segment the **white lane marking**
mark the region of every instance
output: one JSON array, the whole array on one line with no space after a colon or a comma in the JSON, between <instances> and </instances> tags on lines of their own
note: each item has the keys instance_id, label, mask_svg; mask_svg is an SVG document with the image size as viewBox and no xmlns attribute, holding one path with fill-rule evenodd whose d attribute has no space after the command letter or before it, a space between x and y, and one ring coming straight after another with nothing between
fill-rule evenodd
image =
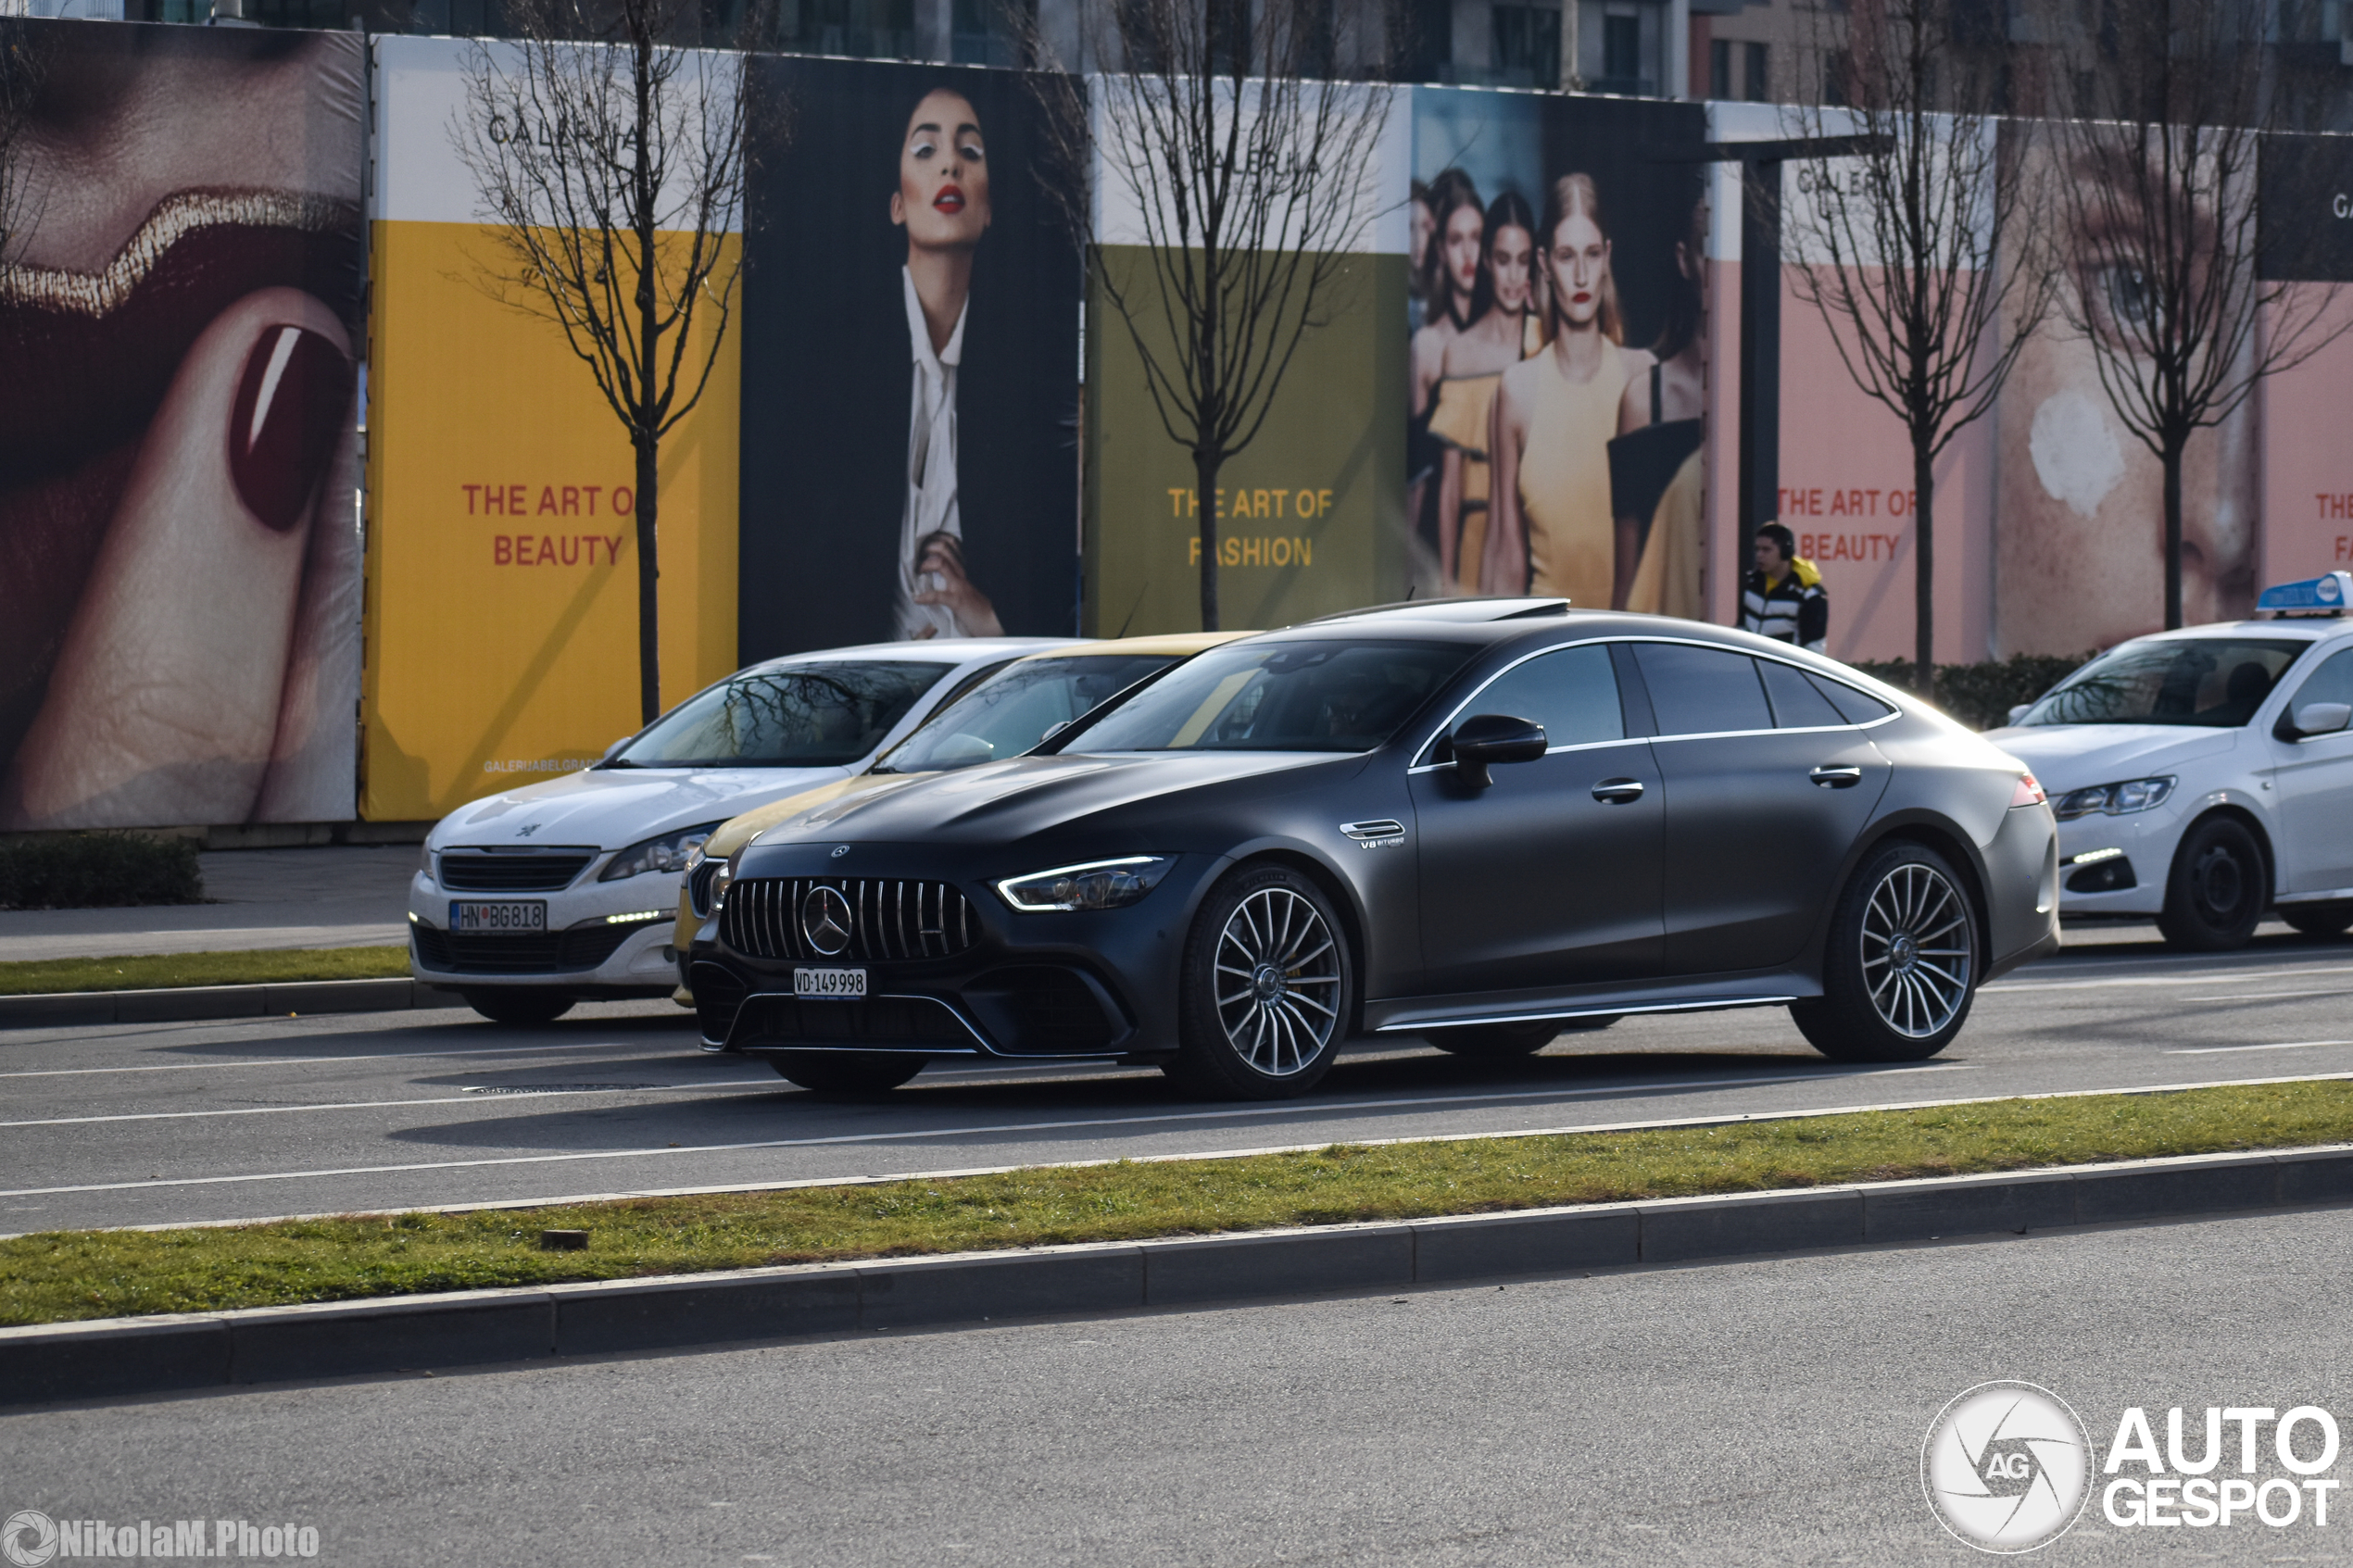
<instances>
[{"instance_id":1,"label":"white lane marking","mask_svg":"<svg viewBox=\"0 0 2353 1568\"><path fill-rule=\"evenodd\" d=\"M369 1102L333 1102L143 1113L118 1113L20 1121L0 1122L0 1129L9 1129L109 1123L190 1119L324 1110L345 1110L453 1104L483 1105L500 1104L510 1098L547 1098L627 1093L696 1093L713 1088L755 1087L781 1091L786 1086L774 1080L715 1081L707 1085L644 1085L623 1088L534 1089L522 1085L494 1097L466 1092L458 1096Z\"/></svg>"},{"instance_id":2,"label":"white lane marking","mask_svg":"<svg viewBox=\"0 0 2353 1568\"><path fill-rule=\"evenodd\" d=\"M2216 1054L2353 1046L2353 1039L2329 1039L2322 1040L2217 1047L2171 1048L2160 1054Z\"/></svg>"},{"instance_id":3,"label":"white lane marking","mask_svg":"<svg viewBox=\"0 0 2353 1568\"><path fill-rule=\"evenodd\" d=\"M1342 1144L1353 1148L1684 1128L1810 1119L1879 1111L1905 1111L2112 1095L2146 1095L2221 1087L2353 1081L2353 1072L2045 1092L2033 1094L1856 1104L1826 1108L1724 1112L1690 1117L1478 1132L1451 1132L1383 1138L1329 1140L1294 1145L868 1174L852 1174L665 1188L644 1188L523 1198L482 1199L387 1210L339 1210L307 1213L90 1228L100 1231L157 1232L196 1228L220 1228L398 1214L498 1211L648 1198L769 1192L984 1176L1034 1171L1095 1168L1118 1162L1144 1163L1239 1159L1278 1154L1315 1152ZM27 1233L6 1233L0 1241L15 1239ZM122 1185L144 1186L171 1184L138 1183ZM2353 1145L2313 1146L2334 1148Z\"/></svg>"},{"instance_id":4,"label":"white lane marking","mask_svg":"<svg viewBox=\"0 0 2353 1568\"><path fill-rule=\"evenodd\" d=\"M554 1046L455 1048L448 1050L263 1059L220 1062L209 1061L141 1064L125 1066L0 1072L0 1078L233 1069L398 1060L425 1060L485 1055L538 1055L557 1052L600 1049L626 1050L647 1048L629 1042L609 1041Z\"/></svg>"},{"instance_id":5,"label":"white lane marking","mask_svg":"<svg viewBox=\"0 0 2353 1568\"><path fill-rule=\"evenodd\" d=\"M2291 969L2262 971L2205 971L2191 974L2118 977L2106 979L2041 982L1999 982L1981 987L1981 995L2145 985L2172 986L2302 978L2317 974L2353 973L2353 965L2309 965Z\"/></svg>"},{"instance_id":6,"label":"white lane marking","mask_svg":"<svg viewBox=\"0 0 2353 1568\"><path fill-rule=\"evenodd\" d=\"M2259 1001L2304 997L2353 995L2344 988L2271 992L2239 993L2186 997L2179 999L2188 1002Z\"/></svg>"},{"instance_id":7,"label":"white lane marking","mask_svg":"<svg viewBox=\"0 0 2353 1568\"><path fill-rule=\"evenodd\" d=\"M182 1178L0 1190L0 1198L7 1198L385 1173L891 1142L1026 1132L1043 1132L1297 1114L1305 1108L1295 1103L1276 1106L1026 1123L1006 1123L685 1147L644 1148L534 1156ZM1911 1068L1618 1085L1579 1090L1545 1090L1343 1102L1312 1107L1316 1111L1373 1110L1536 1099L1561 1100L1657 1091L1761 1086L1970 1070L1976 1063L1935 1063Z\"/></svg>"}]
</instances>

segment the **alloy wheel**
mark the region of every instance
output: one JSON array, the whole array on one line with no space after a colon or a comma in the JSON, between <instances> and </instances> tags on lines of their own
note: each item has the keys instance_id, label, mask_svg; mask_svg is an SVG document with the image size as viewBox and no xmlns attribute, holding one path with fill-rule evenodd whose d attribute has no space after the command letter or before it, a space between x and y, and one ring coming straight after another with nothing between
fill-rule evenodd
<instances>
[{"instance_id":1,"label":"alloy wheel","mask_svg":"<svg viewBox=\"0 0 2353 1568\"><path fill-rule=\"evenodd\" d=\"M1233 1048L1254 1071L1275 1079L1295 1075L1318 1060L1338 1024L1341 983L1340 958L1334 935L1315 906L1287 887L1270 885L1251 894L1231 913L1219 935L1214 958L1217 1016Z\"/></svg>"},{"instance_id":2,"label":"alloy wheel","mask_svg":"<svg viewBox=\"0 0 2353 1568\"><path fill-rule=\"evenodd\" d=\"M1972 980L1974 932L1967 902L1946 876L1929 865L1914 862L1894 866L1873 891L1867 906L1861 930L1863 977L1874 1009L1886 1026L1909 1038L1926 1038L1944 1029L1967 1003Z\"/></svg>"}]
</instances>

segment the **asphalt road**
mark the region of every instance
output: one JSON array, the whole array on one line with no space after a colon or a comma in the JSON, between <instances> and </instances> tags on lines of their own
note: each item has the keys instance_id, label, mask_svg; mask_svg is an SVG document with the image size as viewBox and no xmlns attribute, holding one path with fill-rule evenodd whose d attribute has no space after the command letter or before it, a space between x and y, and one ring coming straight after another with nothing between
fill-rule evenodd
<instances>
[{"instance_id":1,"label":"asphalt road","mask_svg":"<svg viewBox=\"0 0 2353 1568\"><path fill-rule=\"evenodd\" d=\"M1406 1045L1347 1057L1311 1098L1270 1106L1186 1103L1155 1071L1099 1068L937 1070L871 1103L833 1103L786 1085L760 1062L700 1052L685 1014L667 1002L594 1006L551 1026L521 1030L441 1011L0 1033L0 1233L583 1196L1449 1134L1541 1129L2036 1092L2353 1072L2353 942L2315 942L2278 935L2225 959L2187 959L2128 940L2087 943L1987 987L1963 1036L1934 1062L1906 1069L1843 1069L1812 1053L1780 1010L1626 1020L1605 1032L1565 1035L1540 1057L1498 1067Z\"/></svg>"},{"instance_id":2,"label":"asphalt road","mask_svg":"<svg viewBox=\"0 0 2353 1568\"><path fill-rule=\"evenodd\" d=\"M1403 1295L792 1342L662 1357L571 1361L0 1415L0 1509L114 1521L241 1518L318 1528L321 1563L621 1564L1173 1564L1970 1563L1985 1562L1933 1523L1918 1479L1923 1434L1948 1399L1989 1378L2032 1380L2068 1400L2104 1455L2128 1405L2148 1409L2162 1445L2167 1408L2188 1407L2196 1448L2205 1407L2332 1407L2343 1423L2353 1328L2340 1304L2353 1212L2333 1211L1801 1257ZM2241 1513L2228 1528L2118 1529L2102 1519L2098 1499L2038 1562L2343 1562L2353 1509L2271 1529ZM2264 1429L2255 1481L2278 1474ZM2322 1478L2353 1474L2352 1448Z\"/></svg>"}]
</instances>

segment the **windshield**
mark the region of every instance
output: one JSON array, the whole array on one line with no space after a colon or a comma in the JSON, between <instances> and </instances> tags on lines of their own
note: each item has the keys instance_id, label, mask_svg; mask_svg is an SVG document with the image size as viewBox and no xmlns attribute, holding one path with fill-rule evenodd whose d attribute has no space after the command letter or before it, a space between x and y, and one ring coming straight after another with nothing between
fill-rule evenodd
<instances>
[{"instance_id":1,"label":"windshield","mask_svg":"<svg viewBox=\"0 0 2353 1568\"><path fill-rule=\"evenodd\" d=\"M1416 642L1314 642L1236 644L1202 654L1093 723L1070 743L1072 752L1202 749L1305 751L1363 751L1382 744L1470 657L1469 646Z\"/></svg>"},{"instance_id":2,"label":"windshield","mask_svg":"<svg viewBox=\"0 0 2353 1568\"><path fill-rule=\"evenodd\" d=\"M867 756L925 692L954 667L939 662L859 661L804 665L739 674L684 702L631 742L608 766L661 768L743 766L823 767L847 765Z\"/></svg>"},{"instance_id":3,"label":"windshield","mask_svg":"<svg viewBox=\"0 0 2353 1568\"><path fill-rule=\"evenodd\" d=\"M1022 754L1038 745L1051 731L1070 722L1138 681L1179 660L1176 655L1077 656L1023 660L941 710L880 759L875 771L900 773L954 770Z\"/></svg>"},{"instance_id":4,"label":"windshield","mask_svg":"<svg viewBox=\"0 0 2353 1568\"><path fill-rule=\"evenodd\" d=\"M2122 723L2233 727L2247 723L2284 671L2308 645L2300 640L2201 638L2144 640L2121 645L2082 667L2040 700L2018 721L2023 725Z\"/></svg>"}]
</instances>

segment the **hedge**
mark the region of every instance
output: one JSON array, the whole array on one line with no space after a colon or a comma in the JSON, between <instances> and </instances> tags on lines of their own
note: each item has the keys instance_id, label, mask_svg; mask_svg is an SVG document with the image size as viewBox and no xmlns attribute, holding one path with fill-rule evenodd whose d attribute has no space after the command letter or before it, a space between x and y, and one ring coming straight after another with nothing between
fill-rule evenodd
<instances>
[{"instance_id":1,"label":"hedge","mask_svg":"<svg viewBox=\"0 0 2353 1568\"><path fill-rule=\"evenodd\" d=\"M1980 731L2003 727L2012 706L2035 700L2095 656L2087 653L2072 656L2018 654L2007 659L1937 666L1932 700L1955 719ZM1917 667L1911 659L1858 661L1853 667L1887 684L1910 690Z\"/></svg>"},{"instance_id":2,"label":"hedge","mask_svg":"<svg viewBox=\"0 0 2353 1568\"><path fill-rule=\"evenodd\" d=\"M112 834L74 834L0 839L0 909L56 909L205 902L197 843L185 837L162 840Z\"/></svg>"}]
</instances>

